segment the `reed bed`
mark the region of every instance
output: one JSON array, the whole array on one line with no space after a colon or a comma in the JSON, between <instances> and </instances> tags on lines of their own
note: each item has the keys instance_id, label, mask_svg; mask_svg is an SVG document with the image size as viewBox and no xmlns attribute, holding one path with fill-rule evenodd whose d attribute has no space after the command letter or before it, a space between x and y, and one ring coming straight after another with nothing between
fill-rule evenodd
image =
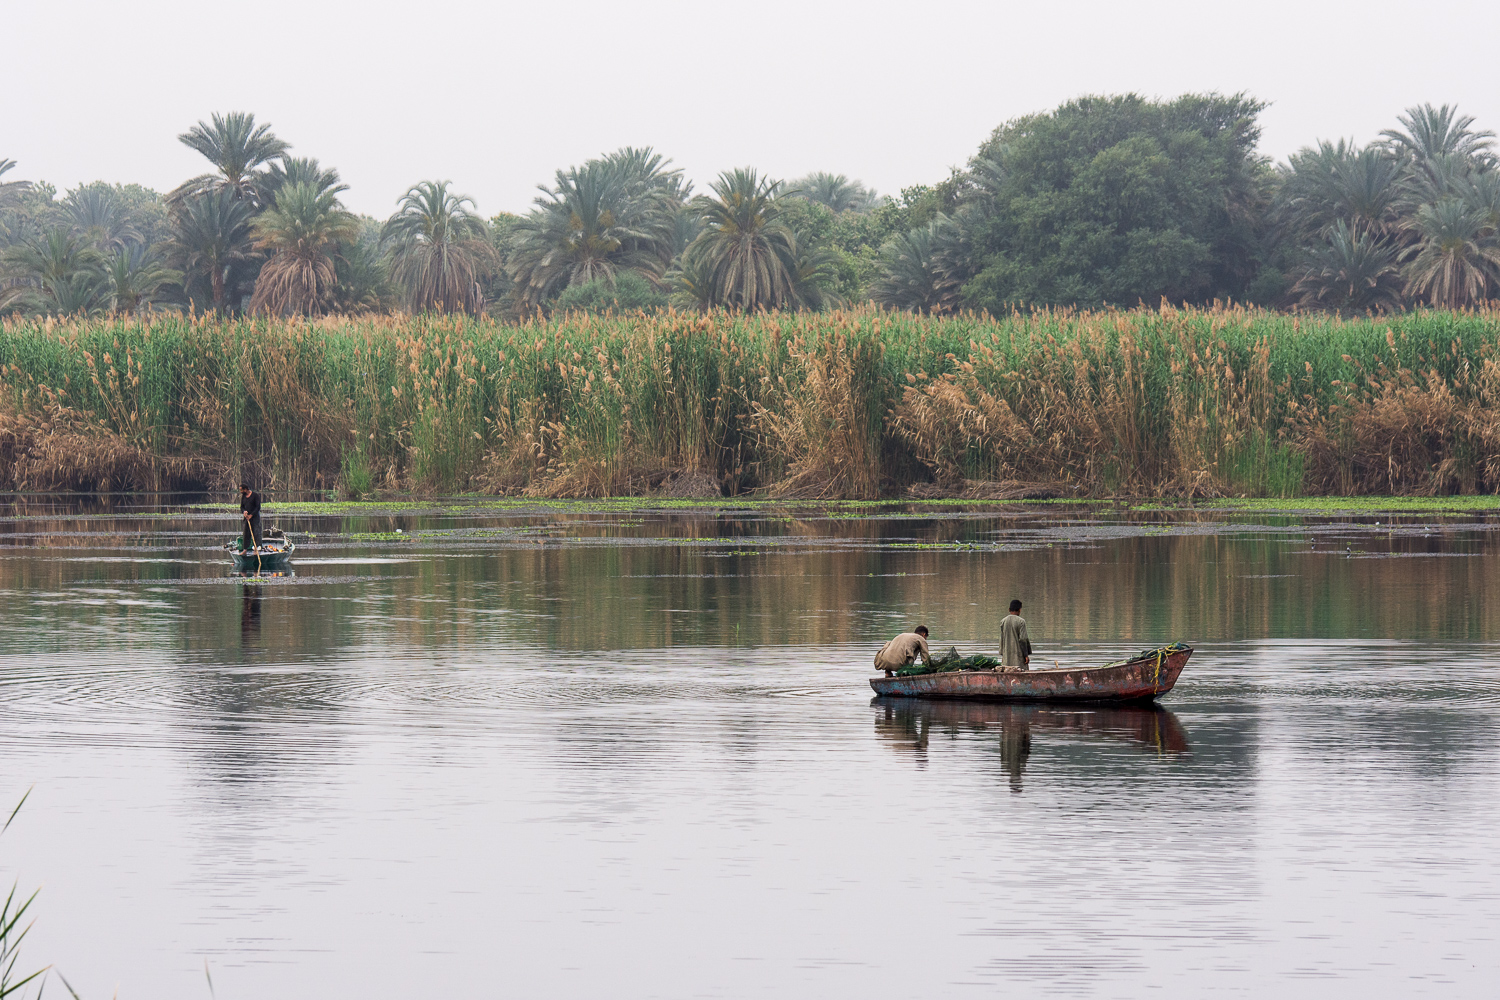
<instances>
[{"instance_id":1,"label":"reed bed","mask_svg":"<svg viewBox=\"0 0 1500 1000\"><path fill-rule=\"evenodd\" d=\"M1081 495L1441 494L1495 492L1500 486L1500 312L1421 312L1358 320L1217 308L923 317L864 310L811 314L574 315L517 325L480 318L426 315L274 321L165 315L89 320L8 320L0 330L0 485L12 489L217 488L246 476L274 488L342 490L460 490L557 496L635 495L694 481L731 493L865 499L920 488L959 495L987 483L1039 484Z\"/></svg>"}]
</instances>

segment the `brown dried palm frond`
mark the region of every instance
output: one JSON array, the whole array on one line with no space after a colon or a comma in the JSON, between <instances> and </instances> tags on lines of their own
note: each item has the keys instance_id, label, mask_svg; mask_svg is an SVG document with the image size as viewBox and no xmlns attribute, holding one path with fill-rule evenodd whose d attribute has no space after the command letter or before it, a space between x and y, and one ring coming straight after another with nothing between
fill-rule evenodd
<instances>
[{"instance_id":1,"label":"brown dried palm frond","mask_svg":"<svg viewBox=\"0 0 1500 1000\"><path fill-rule=\"evenodd\" d=\"M358 234L358 220L339 206L335 192L304 180L286 185L278 193L276 203L253 222L257 248L273 253L271 258L261 269L250 305L251 312L312 315L325 311L332 303L336 273L332 255L341 240L353 240Z\"/></svg>"}]
</instances>

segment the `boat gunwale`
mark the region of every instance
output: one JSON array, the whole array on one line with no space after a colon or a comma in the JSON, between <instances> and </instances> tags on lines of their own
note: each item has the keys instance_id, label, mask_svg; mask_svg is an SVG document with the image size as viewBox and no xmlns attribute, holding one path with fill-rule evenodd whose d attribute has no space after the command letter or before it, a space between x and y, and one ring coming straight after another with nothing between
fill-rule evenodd
<instances>
[{"instance_id":1,"label":"boat gunwale","mask_svg":"<svg viewBox=\"0 0 1500 1000\"><path fill-rule=\"evenodd\" d=\"M1026 702L1112 703L1152 702L1171 691L1195 649L1191 646L1182 649L1164 653L1163 667L1180 657L1180 662L1169 667L1165 686L1158 680L1143 687L1138 683L1125 687L1129 674L1116 679L1097 676L1103 672L1138 671L1155 660L1155 653L1123 661L1093 667L1055 668L1037 671L995 668L914 674L899 677L893 674L869 679L877 697L891 698ZM953 683L961 677L994 677L997 681L993 689ZM1053 690L1034 690L1038 684L1044 687L1049 683L1058 684ZM896 685L909 688L901 691L882 690ZM1031 690L1015 691L1018 682ZM1073 680L1065 686L1061 682L1069 674ZM928 690L910 690L911 685ZM1101 690L1093 690L1096 680ZM1112 680L1117 690L1109 690Z\"/></svg>"},{"instance_id":2,"label":"boat gunwale","mask_svg":"<svg viewBox=\"0 0 1500 1000\"><path fill-rule=\"evenodd\" d=\"M287 539L283 547L275 549L268 549L245 551L225 547L237 566L256 567L267 563L283 561L291 557L295 550L296 546L292 540Z\"/></svg>"}]
</instances>

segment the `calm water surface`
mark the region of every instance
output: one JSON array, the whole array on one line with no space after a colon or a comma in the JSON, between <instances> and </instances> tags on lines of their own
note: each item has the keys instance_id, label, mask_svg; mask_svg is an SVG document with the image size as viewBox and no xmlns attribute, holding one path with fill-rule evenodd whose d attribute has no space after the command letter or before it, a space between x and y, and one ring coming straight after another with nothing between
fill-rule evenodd
<instances>
[{"instance_id":1,"label":"calm water surface","mask_svg":"<svg viewBox=\"0 0 1500 1000\"><path fill-rule=\"evenodd\" d=\"M31 499L0 509L0 802L34 793L0 845L0 880L43 887L22 964L56 963L85 998L207 998L206 960L217 997L378 997L1493 996L1500 973L1500 668L1500 519L1153 515L1069 507L927 512L494 510L278 518L301 539L292 577L235 579L216 545L233 530L233 514L118 504L95 514ZM1006 600L1022 597L1040 661L1098 662L1181 637L1199 650L1160 711L890 703L871 699L869 661L883 639L921 620L961 652L991 651Z\"/></svg>"}]
</instances>

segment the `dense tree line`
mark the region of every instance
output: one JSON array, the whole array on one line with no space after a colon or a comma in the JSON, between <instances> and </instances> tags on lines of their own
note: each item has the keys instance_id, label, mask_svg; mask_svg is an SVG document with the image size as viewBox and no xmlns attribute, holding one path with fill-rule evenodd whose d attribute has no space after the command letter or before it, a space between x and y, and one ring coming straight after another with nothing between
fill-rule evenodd
<instances>
[{"instance_id":1,"label":"dense tree line","mask_svg":"<svg viewBox=\"0 0 1500 1000\"><path fill-rule=\"evenodd\" d=\"M212 166L163 196L138 186L96 182L67 191L7 178L15 163L0 159L0 312L69 313L130 312L143 306L282 315L407 309L533 315L565 310L692 308L809 309L866 301L922 312L1229 300L1348 313L1419 306L1462 307L1500 296L1500 174L1489 133L1448 105L1412 107L1370 145L1323 141L1276 165L1258 153L1260 103L1244 96L1188 95L1165 103L1130 96L1085 98L999 126L964 167L940 182L883 198L842 174L819 173L784 182L747 168L725 171L700 194L665 157L649 148L626 148L556 173L526 214L484 217L445 180L413 185L384 222L346 211L338 171L291 154L291 147L249 114L216 115L178 137Z\"/></svg>"}]
</instances>

